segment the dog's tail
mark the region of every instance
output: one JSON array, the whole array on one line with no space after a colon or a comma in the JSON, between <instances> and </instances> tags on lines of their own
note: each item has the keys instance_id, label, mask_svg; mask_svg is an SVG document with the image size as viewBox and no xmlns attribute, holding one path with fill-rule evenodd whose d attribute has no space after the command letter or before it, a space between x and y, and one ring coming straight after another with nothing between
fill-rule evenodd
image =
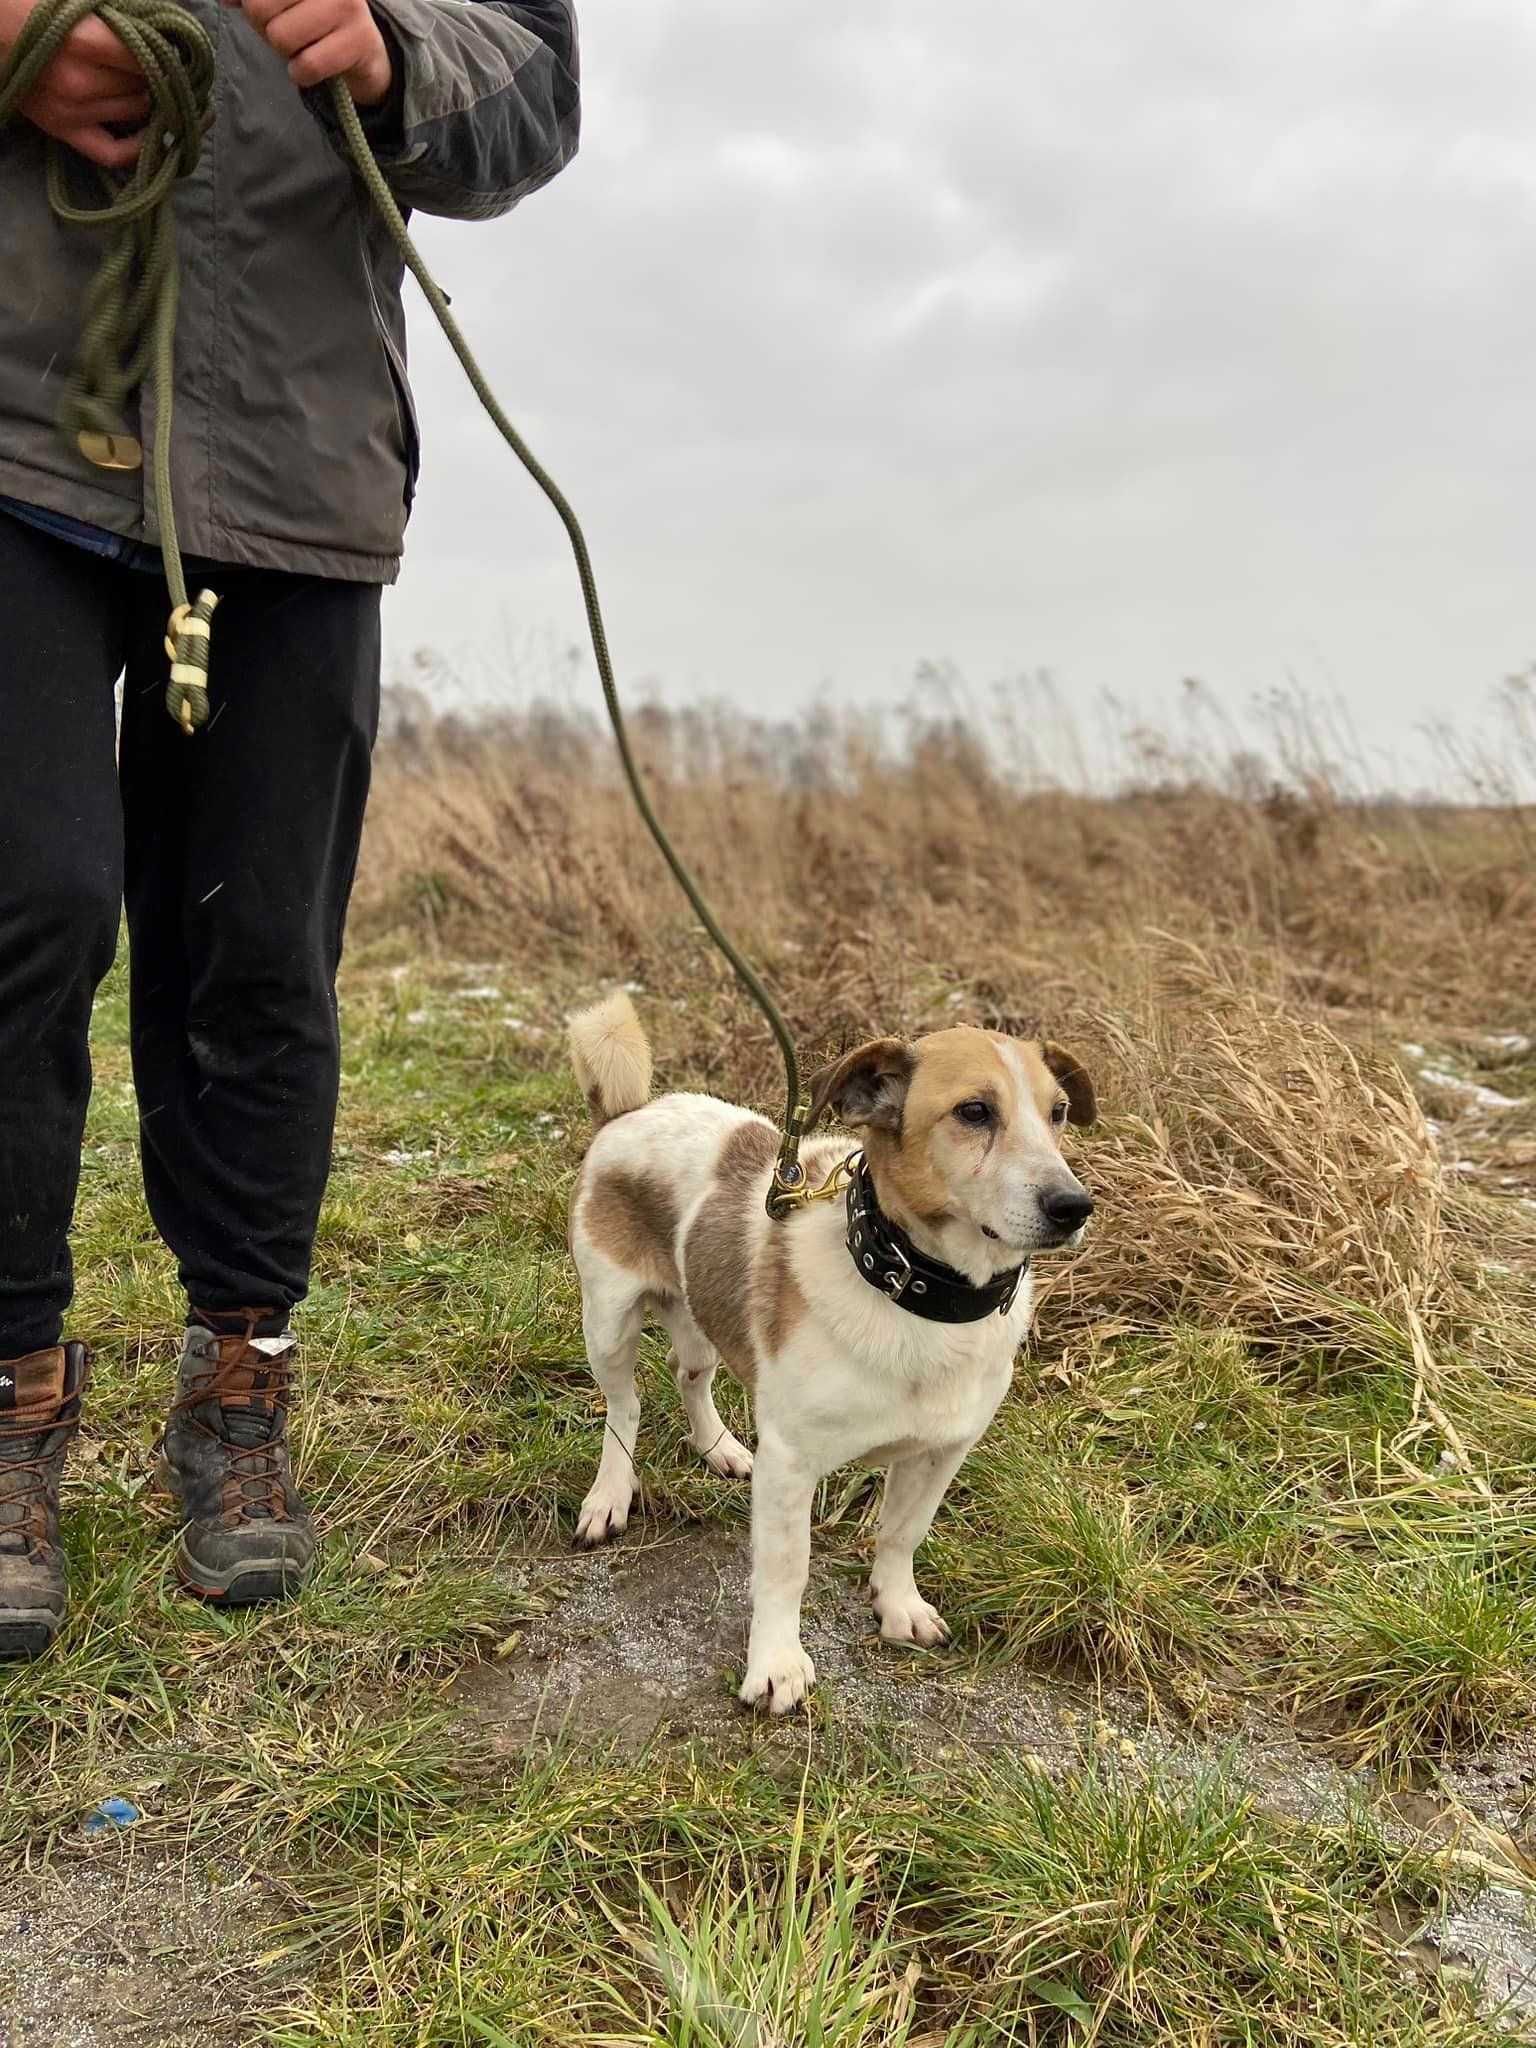
<instances>
[{"instance_id":1,"label":"dog's tail","mask_svg":"<svg viewBox=\"0 0 1536 2048\"><path fill-rule=\"evenodd\" d=\"M568 1045L576 1077L585 1094L595 1128L642 1106L649 1099L652 1082L652 1057L649 1043L630 997L620 992L572 1017L568 1025Z\"/></svg>"}]
</instances>

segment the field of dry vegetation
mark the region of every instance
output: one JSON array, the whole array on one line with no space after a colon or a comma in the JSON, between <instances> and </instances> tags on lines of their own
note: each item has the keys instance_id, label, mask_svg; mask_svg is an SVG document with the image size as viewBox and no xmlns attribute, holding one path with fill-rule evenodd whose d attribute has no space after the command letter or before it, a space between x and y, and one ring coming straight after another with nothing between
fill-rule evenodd
<instances>
[{"instance_id":1,"label":"field of dry vegetation","mask_svg":"<svg viewBox=\"0 0 1536 2048\"><path fill-rule=\"evenodd\" d=\"M690 1462L648 1343L643 1513L620 1551L574 1562L564 1553L601 1427L563 1248L563 1205L585 1132L559 1039L565 1010L607 983L633 985L666 1082L778 1108L780 1076L768 1033L701 936L630 811L604 730L547 707L458 722L401 693L390 704L342 986L349 1053L335 1175L305 1327L304 1476L329 1529L324 1570L295 1615L229 1619L188 1610L167 1587L150 1452L173 1355L174 1291L138 1198L119 977L104 990L79 1248L83 1330L100 1349L94 1429L71 1492L77 1614L61 1653L5 1693L16 1870L80 1857L78 1815L107 1791L145 1809L122 1882L193 1882L210 1902L256 1886L221 1950L218 2001L188 2007L158 1962L144 2039L434 2048L588 2042L667 2048L971 2048L992 2044L1485 2048L1536 2029L1536 837L1514 778L1536 766L1529 686L1513 685L1483 749L1440 736L1453 802L1373 798L1296 706L1275 706L1268 757L1238 750L1197 693L1186 740L1085 735L1041 686L953 715L932 677L924 713L779 722L649 711L633 723L661 808L722 917L779 994L807 1064L870 1035L969 1020L1063 1039L1094 1073L1102 1119L1074 1156L1101 1205L1083 1252L1051 1270L1016 1389L942 1510L919 1573L957 1630L951 1651L904 1658L863 1638L854 1591L872 1531L874 1480L851 1472L822 1489L808 1628L823 1682L807 1722L761 1728L730 1701L744 1639L745 1501ZM78 2024L105 2026L85 1984Z\"/></svg>"}]
</instances>

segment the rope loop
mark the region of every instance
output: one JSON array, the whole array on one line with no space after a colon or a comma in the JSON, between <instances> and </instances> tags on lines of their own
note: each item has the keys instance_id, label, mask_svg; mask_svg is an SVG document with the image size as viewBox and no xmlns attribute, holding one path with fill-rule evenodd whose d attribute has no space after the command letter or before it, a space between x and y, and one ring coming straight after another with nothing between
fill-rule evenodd
<instances>
[{"instance_id":1,"label":"rope loop","mask_svg":"<svg viewBox=\"0 0 1536 2048\"><path fill-rule=\"evenodd\" d=\"M103 469L132 470L143 465L142 441L128 427L129 408L147 384L154 397L153 503L169 595L177 612L189 606L175 521L171 473L175 332L179 283L174 212L175 187L197 166L214 111L215 54L213 41L196 18L175 0L38 0L0 70L0 129L16 118L41 77L80 23L94 14L117 36L140 66L151 103L138 159L126 176L96 169L54 138L47 143L47 188L51 210L63 226L93 232L102 243L102 256L85 294L78 351L58 409L61 432L77 453ZM198 691L172 684L173 712L185 726L207 719L206 630ZM89 174L96 190L82 197L81 174Z\"/></svg>"},{"instance_id":2,"label":"rope loop","mask_svg":"<svg viewBox=\"0 0 1536 2048\"><path fill-rule=\"evenodd\" d=\"M189 736L209 718L208 680L211 648L211 618L220 600L217 594L204 589L193 604L181 603L172 610L164 646L171 665L165 708Z\"/></svg>"}]
</instances>

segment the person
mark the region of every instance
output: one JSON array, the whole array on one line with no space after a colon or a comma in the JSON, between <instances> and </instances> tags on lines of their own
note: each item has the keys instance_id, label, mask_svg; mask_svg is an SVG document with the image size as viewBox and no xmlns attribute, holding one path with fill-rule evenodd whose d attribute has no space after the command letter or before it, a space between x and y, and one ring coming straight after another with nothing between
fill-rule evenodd
<instances>
[{"instance_id":1,"label":"person","mask_svg":"<svg viewBox=\"0 0 1536 2048\"><path fill-rule=\"evenodd\" d=\"M175 509L191 585L218 591L208 725L188 739L164 710L167 600L149 473L157 427L147 392L124 427L144 445L140 469L95 468L59 434L57 415L101 238L59 219L49 204L47 154L59 142L79 158L80 194L134 161L149 102L133 57L96 15L79 23L0 138L0 1139L0 1655L35 1656L57 1635L67 1598L58 1533L59 1476L87 1394L88 1352L63 1333L73 1285L68 1245L91 1076L88 1035L93 996L114 955L124 905L130 942L130 1028L145 1194L188 1301L180 1374L163 1446L182 1517L177 1570L192 1593L233 1604L292 1595L312 1569L315 1530L295 1489L287 1442L297 1353L289 1316L306 1292L340 1082L336 979L380 701L380 589L395 578L418 469L418 431L406 375L400 256L342 155L324 82L345 77L401 206L466 220L499 216L561 169L577 149L580 83L570 0L183 0L217 44L215 120L175 203L181 274L171 455ZM0 0L0 65L13 47L33 0Z\"/></svg>"}]
</instances>

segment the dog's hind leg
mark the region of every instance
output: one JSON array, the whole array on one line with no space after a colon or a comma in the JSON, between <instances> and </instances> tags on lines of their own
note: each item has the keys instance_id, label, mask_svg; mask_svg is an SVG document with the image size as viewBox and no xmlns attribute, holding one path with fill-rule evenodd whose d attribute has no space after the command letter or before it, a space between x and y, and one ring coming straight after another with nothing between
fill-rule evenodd
<instances>
[{"instance_id":1,"label":"dog's hind leg","mask_svg":"<svg viewBox=\"0 0 1536 2048\"><path fill-rule=\"evenodd\" d=\"M629 1273L605 1260L582 1262L583 1324L588 1360L607 1403L599 1468L580 1510L575 1540L579 1547L593 1548L618 1536L625 1529L638 1484L635 1450L641 1413L635 1371L647 1292Z\"/></svg>"},{"instance_id":2,"label":"dog's hind leg","mask_svg":"<svg viewBox=\"0 0 1536 2048\"><path fill-rule=\"evenodd\" d=\"M753 1468L752 1454L733 1434L718 1413L711 1388L719 1362L718 1355L685 1305L677 1302L658 1311L672 1339L671 1363L685 1407L693 1444L712 1471L724 1477L749 1478Z\"/></svg>"}]
</instances>

